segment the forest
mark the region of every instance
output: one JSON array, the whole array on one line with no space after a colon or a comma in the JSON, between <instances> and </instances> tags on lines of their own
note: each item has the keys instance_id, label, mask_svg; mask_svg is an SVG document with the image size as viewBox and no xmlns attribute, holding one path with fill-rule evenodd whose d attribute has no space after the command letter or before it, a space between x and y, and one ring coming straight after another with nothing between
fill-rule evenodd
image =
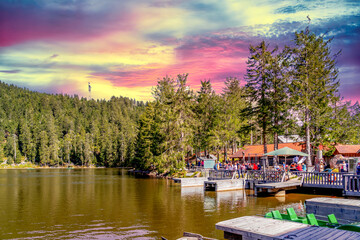
<instances>
[{"instance_id":1,"label":"forest","mask_svg":"<svg viewBox=\"0 0 360 240\"><path fill-rule=\"evenodd\" d=\"M331 154L335 144L360 144L360 107L358 103L345 102L339 92L339 83L336 59L340 53L332 53L330 47L332 39L325 39L306 29L295 33L292 45L283 47L271 46L264 41L254 46L250 45L246 73L243 80L232 77L225 79L222 92L216 94L210 80L202 80L200 90L194 91L187 83L189 74L180 74L175 77L166 76L158 81L152 92L153 100L146 103L123 97L113 97L109 100L96 100L64 95L53 95L35 92L0 82L0 161L8 164L26 161L43 166L62 166L66 165L115 167L122 166L130 166L137 169L155 171L159 173L176 171L185 167L185 159L201 152L218 154L226 154L229 147L234 150L247 144L262 144L267 153L267 144L274 143L277 150L278 136L297 134L305 138L307 153L314 154L320 144L326 146L326 154Z\"/></svg>"}]
</instances>

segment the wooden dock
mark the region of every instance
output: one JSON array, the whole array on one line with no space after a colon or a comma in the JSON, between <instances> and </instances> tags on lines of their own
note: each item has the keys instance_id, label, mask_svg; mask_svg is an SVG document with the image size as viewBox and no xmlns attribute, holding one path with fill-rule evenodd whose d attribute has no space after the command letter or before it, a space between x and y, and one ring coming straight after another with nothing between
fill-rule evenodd
<instances>
[{"instance_id":1,"label":"wooden dock","mask_svg":"<svg viewBox=\"0 0 360 240\"><path fill-rule=\"evenodd\" d=\"M229 179L225 180L213 180L205 181L204 184L204 190L207 191L223 191L236 190L245 189L244 179Z\"/></svg>"},{"instance_id":2,"label":"wooden dock","mask_svg":"<svg viewBox=\"0 0 360 240\"><path fill-rule=\"evenodd\" d=\"M224 238L233 240L236 239L241 239L245 240L252 239L270 240L287 239L299 240L302 239L306 240L311 239L323 240L338 239L360 239L360 233L328 228L312 226L305 224L288 221L278 220L256 216L247 216L216 223L216 229L224 231Z\"/></svg>"},{"instance_id":3,"label":"wooden dock","mask_svg":"<svg viewBox=\"0 0 360 240\"><path fill-rule=\"evenodd\" d=\"M254 191L255 189L255 196L257 196L259 192L276 193L280 192L284 195L286 190L291 190L296 189L301 186L302 183L301 180L295 180L290 180L285 182L265 183L259 184L255 184Z\"/></svg>"},{"instance_id":4,"label":"wooden dock","mask_svg":"<svg viewBox=\"0 0 360 240\"><path fill-rule=\"evenodd\" d=\"M320 197L322 198L315 198L309 199L305 201L306 209L307 213L313 213L320 219L327 219L326 215L334 213L339 223L344 224L355 222L360 222L360 200L354 199L332 198Z\"/></svg>"},{"instance_id":5,"label":"wooden dock","mask_svg":"<svg viewBox=\"0 0 360 240\"><path fill-rule=\"evenodd\" d=\"M200 186L202 187L204 186L204 182L208 179L204 177L198 177L196 178L174 178L174 183L180 183L181 185L181 187L196 187Z\"/></svg>"}]
</instances>

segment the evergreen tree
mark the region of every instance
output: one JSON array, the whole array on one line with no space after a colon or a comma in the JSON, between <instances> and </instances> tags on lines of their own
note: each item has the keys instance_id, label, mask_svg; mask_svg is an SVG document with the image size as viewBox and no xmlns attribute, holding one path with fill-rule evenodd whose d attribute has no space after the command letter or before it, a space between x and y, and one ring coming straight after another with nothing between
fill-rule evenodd
<instances>
[{"instance_id":1,"label":"evergreen tree","mask_svg":"<svg viewBox=\"0 0 360 240\"><path fill-rule=\"evenodd\" d=\"M211 133L210 132L214 125L215 111L216 111L215 107L215 92L212 87L210 80L201 81L201 86L200 90L197 95L197 102L194 108L197 120L195 125L196 129L194 137L194 142L196 149L203 150L205 151L205 155L207 155L210 144L210 137Z\"/></svg>"},{"instance_id":2,"label":"evergreen tree","mask_svg":"<svg viewBox=\"0 0 360 240\"><path fill-rule=\"evenodd\" d=\"M256 118L260 126L261 130L264 149L264 153L267 153L267 140L266 136L270 130L271 120L271 100L269 96L270 88L272 55L274 51L270 51L267 44L263 40L259 45L255 46L250 45L250 55L247 62L248 67L247 69L247 73L245 77L246 81L247 98L250 103L250 114Z\"/></svg>"},{"instance_id":3,"label":"evergreen tree","mask_svg":"<svg viewBox=\"0 0 360 240\"><path fill-rule=\"evenodd\" d=\"M294 78L292 82L292 101L297 103L297 111L303 118L303 128L306 139L306 150L310 157L308 159L307 164L311 166L311 145L318 146L329 132L328 124L330 120L329 115L332 111L331 105L338 101L338 91L339 83L337 79L338 71L335 65L336 55L332 57L329 45L332 39L326 40L321 36L317 36L307 28L299 33L295 32L295 46L293 50L294 68Z\"/></svg>"}]
</instances>

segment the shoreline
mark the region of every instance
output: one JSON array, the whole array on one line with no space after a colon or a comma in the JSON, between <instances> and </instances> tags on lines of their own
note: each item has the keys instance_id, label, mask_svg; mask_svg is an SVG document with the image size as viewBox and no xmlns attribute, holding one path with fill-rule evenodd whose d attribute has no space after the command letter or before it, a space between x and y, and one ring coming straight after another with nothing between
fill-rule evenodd
<instances>
[{"instance_id":1,"label":"shoreline","mask_svg":"<svg viewBox=\"0 0 360 240\"><path fill-rule=\"evenodd\" d=\"M95 166L73 166L69 167L63 166L54 166L56 167L50 166L40 166L33 164L22 164L18 165L14 165L16 166L10 165L0 165L0 170L3 169L99 169L110 168L110 167L106 167L100 166L99 167ZM111 167L112 168L129 169L133 169L130 167Z\"/></svg>"}]
</instances>

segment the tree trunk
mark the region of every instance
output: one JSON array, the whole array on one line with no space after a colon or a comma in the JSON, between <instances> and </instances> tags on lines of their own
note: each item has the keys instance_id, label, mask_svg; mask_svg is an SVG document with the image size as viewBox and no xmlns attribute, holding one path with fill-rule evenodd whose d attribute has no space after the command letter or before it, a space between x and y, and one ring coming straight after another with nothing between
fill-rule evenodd
<instances>
[{"instance_id":1,"label":"tree trunk","mask_svg":"<svg viewBox=\"0 0 360 240\"><path fill-rule=\"evenodd\" d=\"M251 139L251 144L249 145L253 145L253 131L251 129L251 137L250 141Z\"/></svg>"},{"instance_id":2,"label":"tree trunk","mask_svg":"<svg viewBox=\"0 0 360 240\"><path fill-rule=\"evenodd\" d=\"M309 116L309 111L308 107L305 111L305 118L306 142L306 153L309 155L307 159L306 164L308 166L312 166L311 155L311 151L310 134L310 126L309 121L310 123Z\"/></svg>"},{"instance_id":3,"label":"tree trunk","mask_svg":"<svg viewBox=\"0 0 360 240\"><path fill-rule=\"evenodd\" d=\"M277 150L278 150L278 134L276 131L274 134L274 151ZM274 162L273 165L277 165L278 163L278 156L274 156L273 158Z\"/></svg>"},{"instance_id":4,"label":"tree trunk","mask_svg":"<svg viewBox=\"0 0 360 240\"><path fill-rule=\"evenodd\" d=\"M262 139L264 150L264 154L267 153L267 149L266 134L266 126L265 119L263 119L263 128L262 135Z\"/></svg>"}]
</instances>

